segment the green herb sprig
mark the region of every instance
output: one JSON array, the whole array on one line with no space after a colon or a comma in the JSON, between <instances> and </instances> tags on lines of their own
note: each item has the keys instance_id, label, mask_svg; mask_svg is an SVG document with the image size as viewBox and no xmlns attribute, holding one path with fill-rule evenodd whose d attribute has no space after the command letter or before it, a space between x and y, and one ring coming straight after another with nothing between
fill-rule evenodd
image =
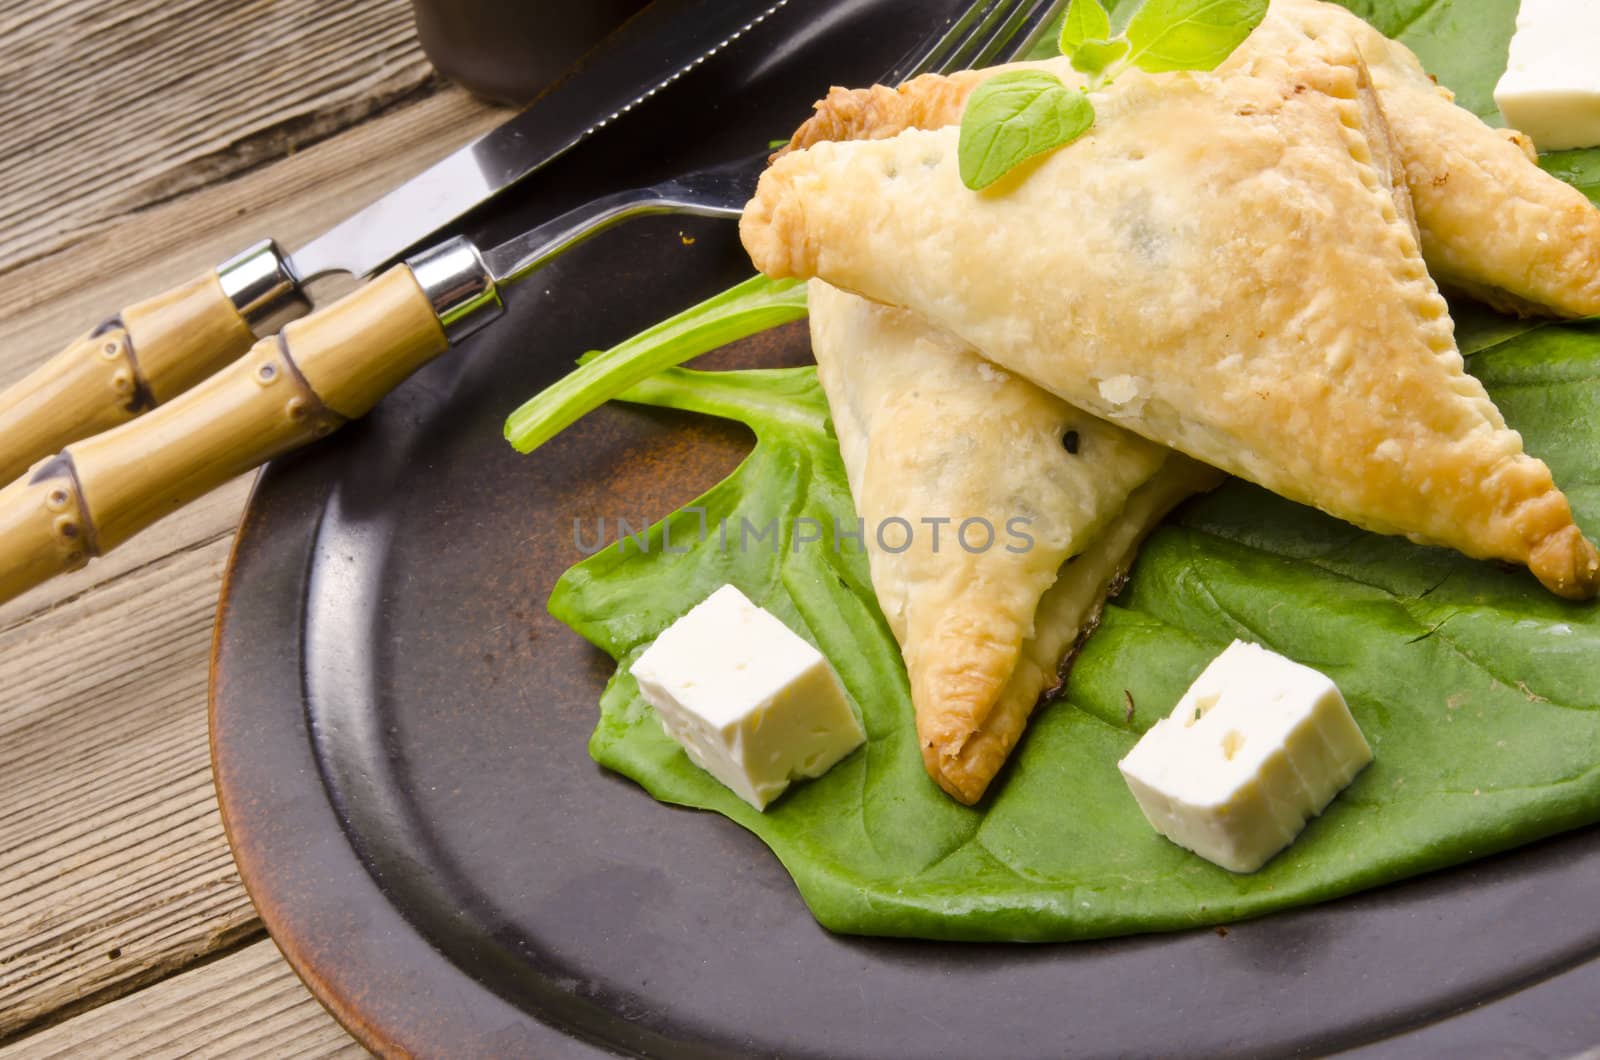
<instances>
[{"instance_id":1,"label":"green herb sprig","mask_svg":"<svg viewBox=\"0 0 1600 1060\"><path fill-rule=\"evenodd\" d=\"M1061 52L1087 80L1083 87L1074 91L1052 74L1038 70L1013 71L997 75L976 88L965 110L960 129L958 160L962 183L974 190L986 189L1026 160L1073 142L1094 126L1095 114L1087 93L1112 82L1122 72L1133 67L1148 72L1216 69L1265 17L1269 0L1145 0L1120 34L1113 34L1110 15L1099 0L1070 0L1058 39Z\"/></svg>"},{"instance_id":2,"label":"green herb sprig","mask_svg":"<svg viewBox=\"0 0 1600 1060\"><path fill-rule=\"evenodd\" d=\"M524 403L509 415L504 428L506 438L518 452L529 453L584 415L649 377L717 347L806 316L806 284L796 280L771 280L759 275L673 316L604 352L592 351L579 360L580 366Z\"/></svg>"}]
</instances>

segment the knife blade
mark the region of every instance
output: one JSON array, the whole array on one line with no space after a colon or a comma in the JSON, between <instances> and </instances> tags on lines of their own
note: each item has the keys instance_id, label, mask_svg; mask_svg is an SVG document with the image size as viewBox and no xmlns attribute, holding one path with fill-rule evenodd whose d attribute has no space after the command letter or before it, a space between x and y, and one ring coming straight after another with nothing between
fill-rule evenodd
<instances>
[{"instance_id":1,"label":"knife blade","mask_svg":"<svg viewBox=\"0 0 1600 1060\"><path fill-rule=\"evenodd\" d=\"M667 87L777 13L795 0L697 0L691 3L651 5L623 29L602 57L583 67L532 106L340 223L284 259L287 273L301 284L336 270L363 276L398 258L402 252L550 162Z\"/></svg>"},{"instance_id":2,"label":"knife blade","mask_svg":"<svg viewBox=\"0 0 1600 1060\"><path fill-rule=\"evenodd\" d=\"M272 239L264 239L188 283L114 314L0 395L0 483L10 481L44 457L73 442L125 422L183 392L243 354L253 342L312 310L306 283L336 271L366 276L567 152L787 8L805 6L796 0L656 0L623 26L585 62L526 109L288 255Z\"/></svg>"},{"instance_id":3,"label":"knife blade","mask_svg":"<svg viewBox=\"0 0 1600 1060\"><path fill-rule=\"evenodd\" d=\"M243 357L150 414L70 445L0 491L0 602L113 548L157 519L250 468L317 438L362 415L411 373L502 313L501 289L525 278L573 243L627 216L668 211L733 217L751 192L766 151L741 162L686 174L650 187L603 197L482 251L469 239L457 235L409 256L345 297L257 342ZM997 61L1028 46L1063 0L965 0L967 14L935 25L907 72L928 68L953 69L972 61Z\"/></svg>"}]
</instances>

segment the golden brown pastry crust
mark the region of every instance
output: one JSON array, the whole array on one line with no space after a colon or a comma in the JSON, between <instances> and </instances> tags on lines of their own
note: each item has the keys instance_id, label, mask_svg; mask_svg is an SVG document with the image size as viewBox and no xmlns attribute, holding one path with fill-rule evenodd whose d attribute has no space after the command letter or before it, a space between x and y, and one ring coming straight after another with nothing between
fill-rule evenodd
<instances>
[{"instance_id":1,"label":"golden brown pastry crust","mask_svg":"<svg viewBox=\"0 0 1600 1060\"><path fill-rule=\"evenodd\" d=\"M1600 557L1574 526L1568 505L1543 463L1526 455L1479 383L1464 372L1449 318L1380 164L1385 135L1363 90L1359 59L1345 49L1340 61L1321 61L1308 50L1255 63L1249 76L1128 75L1096 98L1097 124L1085 137L977 195L959 183L953 128L907 132L876 142L824 143L782 157L765 175L741 223L741 235L758 268L772 277L815 276L883 303L907 306L1009 368L1083 409L1280 493L1371 529L1525 564L1560 595L1588 599L1600 583Z\"/></svg>"},{"instance_id":2,"label":"golden brown pastry crust","mask_svg":"<svg viewBox=\"0 0 1600 1060\"><path fill-rule=\"evenodd\" d=\"M968 97L976 86L1000 71L1037 65L1023 63L977 70L960 71L949 75L923 74L896 87L877 85L864 89L830 88L826 97L814 105L815 113L798 128L788 144L772 155L772 160L820 142L889 138L908 128L933 129L958 122Z\"/></svg>"},{"instance_id":3,"label":"golden brown pastry crust","mask_svg":"<svg viewBox=\"0 0 1600 1060\"><path fill-rule=\"evenodd\" d=\"M813 280L808 293L812 342L858 515L863 518L874 593L905 655L921 748L929 773L951 796L970 804L978 800L1017 741L1037 700L1053 683L1064 658L1097 617L1110 582L1125 568L1139 539L1172 504L1221 476L1135 435L1087 415L1024 380L989 364L961 342L934 330L908 311L879 306ZM904 549L897 528L886 545L873 531L895 518L913 529ZM1062 443L1070 430L1072 452Z\"/></svg>"},{"instance_id":4,"label":"golden brown pastry crust","mask_svg":"<svg viewBox=\"0 0 1600 1060\"><path fill-rule=\"evenodd\" d=\"M947 753L934 742L924 740L924 763L946 791L965 803L975 803L1019 739L1038 697L1057 685L1078 648L1097 625L1107 597L1113 595L1135 559L1141 542L1171 509L1191 495L1211 489L1224 479L1221 473L1173 452L1153 477L1129 494L1119 513L1093 537L1086 550L1069 561L1039 601L1034 618L1034 635L1022 643L1009 683L983 724ZM1036 688L1030 699L1024 691Z\"/></svg>"},{"instance_id":5,"label":"golden brown pastry crust","mask_svg":"<svg viewBox=\"0 0 1600 1060\"><path fill-rule=\"evenodd\" d=\"M1412 51L1386 37L1343 7L1320 0L1273 0L1266 20L1220 69L1222 73L1241 71L1317 40L1349 43L1370 67L1415 206L1423 254L1437 282L1480 299L1503 311L1576 317L1600 314L1600 211L1578 191L1538 168L1530 140L1513 130L1495 130L1452 102L1451 93L1433 83ZM983 80L1004 69L1039 68L1050 70L1071 85L1083 80L1064 60L1056 59L960 73L947 78L926 74L895 89L832 90L780 154L829 140L886 138L908 128L933 129L958 122L968 94Z\"/></svg>"},{"instance_id":6,"label":"golden brown pastry crust","mask_svg":"<svg viewBox=\"0 0 1600 1060\"><path fill-rule=\"evenodd\" d=\"M1600 211L1575 189L1536 167L1523 145L1454 104L1452 94L1435 84L1414 54L1339 5L1318 0L1273 0L1270 16L1224 69L1241 68L1257 53L1294 47L1307 39L1343 38L1351 42L1369 66L1404 160L1422 234L1422 251L1438 283L1480 295L1504 308L1580 317L1600 313Z\"/></svg>"}]
</instances>

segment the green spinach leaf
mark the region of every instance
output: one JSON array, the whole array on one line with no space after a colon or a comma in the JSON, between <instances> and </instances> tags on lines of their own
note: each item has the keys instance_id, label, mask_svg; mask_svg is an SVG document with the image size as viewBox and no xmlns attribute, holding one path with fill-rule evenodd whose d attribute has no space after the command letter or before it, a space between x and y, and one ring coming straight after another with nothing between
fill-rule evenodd
<instances>
[{"instance_id":1,"label":"green spinach leaf","mask_svg":"<svg viewBox=\"0 0 1600 1060\"><path fill-rule=\"evenodd\" d=\"M528 400L510 414L504 428L505 438L520 452L529 453L576 420L639 381L702 352L805 315L805 285L797 281L774 281L758 276L706 300L608 350L591 352L581 360L580 367Z\"/></svg>"},{"instance_id":2,"label":"green spinach leaf","mask_svg":"<svg viewBox=\"0 0 1600 1060\"><path fill-rule=\"evenodd\" d=\"M915 743L904 669L869 588L865 557L830 531L855 519L824 401L811 369L715 374L673 369L634 385L626 399L741 420L757 434L756 447L734 475L650 531L648 548L613 546L569 570L552 594L551 611L618 660L590 746L596 760L635 779L662 801L720 811L760 836L784 862L819 921L836 931L965 939L1073 939L1225 922L1357 891L1600 820L1600 606L1555 600L1524 573L1365 532L1237 481L1188 504L1146 543L1131 580L1077 660L1062 698L1041 709L993 795L976 809L954 804L925 777ZM1118 759L1233 636L1250 638L1324 670L1338 681L1377 754L1374 764L1283 854L1253 876L1234 876L1165 842L1147 826L1114 767ZM774 611L828 655L864 715L869 743L825 776L798 786L760 815L695 767L660 729L626 667L661 629L726 581ZM1461 304L1455 309L1463 352L1529 450L1547 460L1591 535L1600 524L1600 324L1520 322ZM1474 109L1488 99L1511 27L1504 0L1349 0L1349 5L1413 46ZM688 341L634 346L630 356L658 365L688 358L714 337L679 322L662 333ZM718 310L752 331L765 298L803 302L803 292L752 284ZM1544 166L1595 196L1600 189L1600 151L1547 156ZM776 521L776 534L737 548L737 527ZM830 529L821 542L796 544L797 517ZM620 369L590 382L609 395L633 380ZM734 526L734 547L722 547L717 526ZM662 549L698 537L705 538L682 554Z\"/></svg>"},{"instance_id":3,"label":"green spinach leaf","mask_svg":"<svg viewBox=\"0 0 1600 1060\"><path fill-rule=\"evenodd\" d=\"M1455 93L1457 102L1493 124L1502 123L1491 93L1505 67L1508 48L1520 0L1340 0L1346 6L1387 35L1403 43L1416 52L1427 70Z\"/></svg>"},{"instance_id":4,"label":"green spinach leaf","mask_svg":"<svg viewBox=\"0 0 1600 1060\"><path fill-rule=\"evenodd\" d=\"M1600 206L1600 149L1592 149L1554 152L1541 156L1540 164L1547 171L1578 188L1592 201Z\"/></svg>"},{"instance_id":5,"label":"green spinach leaf","mask_svg":"<svg viewBox=\"0 0 1600 1060\"><path fill-rule=\"evenodd\" d=\"M1069 939L1233 921L1441 867L1600 819L1600 691L1591 678L1600 643L1600 608L1555 600L1525 574L1362 531L1237 481L1190 505L1146 544L1128 590L1109 610L1074 668L1063 700L1041 709L994 796L974 810L954 804L923 774L899 652L873 602L863 555L831 532L855 519L823 400L811 369L715 374L673 369L629 391L624 399L734 418L754 429L757 446L732 477L652 530L646 550L625 541L572 568L556 587L550 610L619 661L590 748L596 760L639 781L659 800L721 811L762 837L790 869L816 918L836 931L965 939ZM1376 753L1375 763L1282 855L1253 876L1234 876L1171 845L1148 828L1114 764L1229 639L1246 637L1322 669L1339 682ZM670 622L724 582L732 582L826 652L864 716L869 744L822 778L798 786L761 815L692 764L661 730L626 670L632 659ZM1486 349L1470 362L1512 422L1555 470L1586 525L1600 525L1600 427L1590 413L1600 399L1600 326L1551 324ZM740 549L737 528L776 520L778 533ZM796 545L796 518L830 529L819 542ZM703 542L680 555L662 547L692 539L705 528Z\"/></svg>"}]
</instances>

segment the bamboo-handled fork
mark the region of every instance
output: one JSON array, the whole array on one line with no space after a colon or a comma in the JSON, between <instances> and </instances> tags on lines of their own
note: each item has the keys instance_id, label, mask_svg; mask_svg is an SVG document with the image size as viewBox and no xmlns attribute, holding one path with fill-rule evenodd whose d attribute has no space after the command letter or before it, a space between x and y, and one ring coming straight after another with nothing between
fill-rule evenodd
<instances>
[{"instance_id":1,"label":"bamboo-handled fork","mask_svg":"<svg viewBox=\"0 0 1600 1060\"><path fill-rule=\"evenodd\" d=\"M809 17L805 0L658 0L610 36L605 44L532 106L450 154L289 253L267 238L171 291L113 314L0 396L0 485L12 480L37 461L84 437L120 424L172 398L241 356L253 343L313 309L306 285L337 271L365 278L399 258L408 247L430 241L454 220L494 198L667 87L707 59L752 35L780 33Z\"/></svg>"},{"instance_id":2,"label":"bamboo-handled fork","mask_svg":"<svg viewBox=\"0 0 1600 1060\"><path fill-rule=\"evenodd\" d=\"M765 154L662 183L596 200L485 251L460 237L442 242L394 266L361 289L251 345L243 357L138 418L72 443L0 491L0 601L105 553L149 524L256 465L330 432L371 409L382 396L422 365L501 315L501 292L589 236L628 217L664 213L736 218L753 191ZM987 65L1013 57L1036 40L1061 0L983 0L887 72L882 80L892 84L918 73ZM238 345L240 328L219 312L195 313L187 326L150 332L180 346L216 353ZM94 397L61 374L41 411L93 422ZM106 332L86 337L87 358L115 361L122 335ZM206 276L175 299L215 300ZM94 391L101 401L121 400L127 385L118 381ZM122 319L128 328L145 319L161 321L159 306L147 317L130 310Z\"/></svg>"}]
</instances>

